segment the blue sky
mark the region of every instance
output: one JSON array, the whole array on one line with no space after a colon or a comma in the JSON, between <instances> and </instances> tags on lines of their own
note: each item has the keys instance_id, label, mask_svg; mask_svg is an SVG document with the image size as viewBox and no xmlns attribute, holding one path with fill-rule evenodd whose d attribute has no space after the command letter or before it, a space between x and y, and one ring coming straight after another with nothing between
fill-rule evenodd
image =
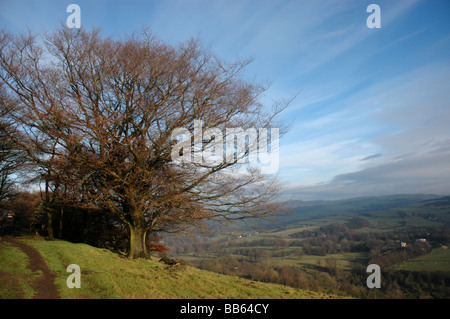
<instances>
[{"instance_id":1,"label":"blue sky","mask_svg":"<svg viewBox=\"0 0 450 319\"><path fill-rule=\"evenodd\" d=\"M292 122L291 131L280 140L280 168L277 176L287 184L286 193L300 199L329 199L397 193L425 193L450 194L450 1L446 0L339 0L230 0L226 1L210 0L116 1L97 0L85 1L0 1L0 27L15 32L53 30L65 23L67 16L66 7L73 2L81 7L81 23L83 27L100 27L105 35L118 36L135 31L139 32L143 26L149 26L161 39L174 43L197 37L222 58L231 61L237 58L255 58L245 71L246 79L260 81L269 80L273 83L263 99L268 103L273 99L296 97L282 116ZM366 24L367 6L373 2L381 7L381 29L369 29Z\"/></svg>"}]
</instances>

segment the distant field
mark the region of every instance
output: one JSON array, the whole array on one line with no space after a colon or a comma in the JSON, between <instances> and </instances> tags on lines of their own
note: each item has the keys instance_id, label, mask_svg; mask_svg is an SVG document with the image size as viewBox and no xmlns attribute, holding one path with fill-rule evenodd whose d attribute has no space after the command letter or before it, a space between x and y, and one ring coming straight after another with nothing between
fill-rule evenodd
<instances>
[{"instance_id":1,"label":"distant field","mask_svg":"<svg viewBox=\"0 0 450 319\"><path fill-rule=\"evenodd\" d=\"M352 269L355 263L360 263L366 260L368 254L364 253L346 253L344 254L329 254L326 256L321 256L305 255L300 258L299 264L304 265L312 265L327 266L327 259L336 259L336 264L337 268L342 269Z\"/></svg>"},{"instance_id":2,"label":"distant field","mask_svg":"<svg viewBox=\"0 0 450 319\"><path fill-rule=\"evenodd\" d=\"M406 262L396 265L396 269L400 270L419 271L450 271L450 249L438 248L434 249L428 254L414 258Z\"/></svg>"},{"instance_id":3,"label":"distant field","mask_svg":"<svg viewBox=\"0 0 450 319\"><path fill-rule=\"evenodd\" d=\"M386 198L372 199L363 199L335 202L336 206L331 206L330 202L315 202L316 206L308 206L312 203L302 202L292 215L279 217L274 223L263 223L257 228L236 228L225 237L212 235L207 238L201 238L188 244L180 240L169 246L180 248L173 255L206 269L224 273L237 274L246 278L258 278L262 276L253 269L272 269L264 275L273 282L289 282L292 286L303 284L301 275L295 278L295 274L307 274L311 284L323 283L327 276L337 280L333 283L329 282L327 287L339 287L349 295L356 296L364 292L354 292L356 288L345 285L340 286L339 278L348 278L349 282L354 279L353 276L375 260L391 271L392 280L383 295L396 298L402 296L418 298L448 298L447 281L429 282L425 279L419 286L411 285L405 281L408 276L429 276L427 272L419 273L424 270L444 272L432 274L440 278L447 278L450 270L450 249L435 249L430 253L396 265L398 261L421 255L420 250L413 253L415 246L414 241L418 238L425 238L427 242L427 251L440 245L448 245L450 218L450 197L431 199L419 195L416 201L413 196L394 196ZM404 251L397 250L400 241L407 241L408 249ZM395 269L417 271L413 274ZM391 259L379 258L386 253ZM331 289L326 292L340 291Z\"/></svg>"},{"instance_id":4,"label":"distant field","mask_svg":"<svg viewBox=\"0 0 450 319\"><path fill-rule=\"evenodd\" d=\"M367 257L367 253L346 253L344 254L328 254L325 256L308 255L304 255L300 257L295 256L291 257L272 257L270 261L273 265L286 266L294 266L302 268L312 266L327 267L327 260L332 259L336 259L336 269L350 269L356 264L365 261Z\"/></svg>"}]
</instances>

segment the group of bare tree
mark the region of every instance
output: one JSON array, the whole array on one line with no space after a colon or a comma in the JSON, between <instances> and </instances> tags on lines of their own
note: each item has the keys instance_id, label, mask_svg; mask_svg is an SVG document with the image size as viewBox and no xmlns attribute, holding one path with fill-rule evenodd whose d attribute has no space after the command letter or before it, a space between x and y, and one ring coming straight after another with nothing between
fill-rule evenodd
<instances>
[{"instance_id":1,"label":"group of bare tree","mask_svg":"<svg viewBox=\"0 0 450 319\"><path fill-rule=\"evenodd\" d=\"M129 229L129 258L149 257L145 242L149 233L186 231L192 227L204 227L205 220L232 220L250 217L260 217L279 212L280 208L276 201L278 190L276 179L264 175L258 170L236 160L211 163L197 162L174 162L171 156L174 144L172 133L179 126L193 131L194 120L202 120L203 130L217 128L223 131L228 127L259 128L281 127L275 118L288 103L275 103L271 109L261 104L260 98L267 88L244 80L241 72L250 60L226 63L201 45L200 41L192 40L176 45L169 45L147 31L118 40L102 36L98 30L64 29L40 36L29 34L14 35L4 31L0 32L0 102L2 126L2 177L19 162L14 158L14 152L20 153L31 166L34 180L42 184L43 200L49 209L55 201L86 207L100 208L116 215ZM236 151L236 159L249 154L246 149ZM11 156L4 160L3 153L11 147ZM203 148L211 144L212 139L202 141Z\"/></svg>"}]
</instances>

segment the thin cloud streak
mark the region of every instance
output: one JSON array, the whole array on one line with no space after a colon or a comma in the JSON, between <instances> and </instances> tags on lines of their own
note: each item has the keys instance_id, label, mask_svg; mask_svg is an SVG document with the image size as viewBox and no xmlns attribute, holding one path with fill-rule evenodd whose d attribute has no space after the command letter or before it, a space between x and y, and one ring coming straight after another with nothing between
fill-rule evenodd
<instances>
[{"instance_id":1,"label":"thin cloud streak","mask_svg":"<svg viewBox=\"0 0 450 319\"><path fill-rule=\"evenodd\" d=\"M429 193L446 194L450 188L450 131L448 127L450 93L447 88L450 81L450 67L446 64L436 64L421 68L396 78L379 83L366 91L375 94L371 100L374 105L382 105L364 119L371 122L375 119L379 126L383 127L380 134L363 141L368 144L373 143L374 148L368 147L366 151L378 147L379 152L365 153L355 147L352 154L350 145L345 149L333 149L329 152L326 146L321 147L323 157L338 164L345 158L355 158L350 155L359 156L352 166L346 167L354 170L335 175L328 180L324 179L320 182L310 184L307 179L304 184L299 182L302 178L298 175L298 182L289 186L287 193L296 194L301 198L323 198L323 196L345 197L357 195L380 195L394 192L407 193ZM325 139L334 146L341 136L336 131L336 138ZM360 139L355 139L356 143L361 143ZM317 158L310 158L318 163ZM364 121L358 124L364 126ZM301 158L300 152L296 155ZM312 142L310 148L314 147Z\"/></svg>"}]
</instances>

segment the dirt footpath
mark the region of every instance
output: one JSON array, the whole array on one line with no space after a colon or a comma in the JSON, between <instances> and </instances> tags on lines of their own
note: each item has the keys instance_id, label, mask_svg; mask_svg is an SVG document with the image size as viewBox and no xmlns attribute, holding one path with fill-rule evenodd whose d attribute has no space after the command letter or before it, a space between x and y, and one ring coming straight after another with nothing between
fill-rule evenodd
<instances>
[{"instance_id":1,"label":"dirt footpath","mask_svg":"<svg viewBox=\"0 0 450 319\"><path fill-rule=\"evenodd\" d=\"M59 293L55 285L56 274L51 271L48 267L46 263L38 251L34 248L22 242L11 237L2 237L1 241L5 241L14 246L22 250L28 256L30 260L29 264L27 268L34 272L40 270L43 274L37 277L32 281L31 286L36 292L32 299L60 299Z\"/></svg>"}]
</instances>

